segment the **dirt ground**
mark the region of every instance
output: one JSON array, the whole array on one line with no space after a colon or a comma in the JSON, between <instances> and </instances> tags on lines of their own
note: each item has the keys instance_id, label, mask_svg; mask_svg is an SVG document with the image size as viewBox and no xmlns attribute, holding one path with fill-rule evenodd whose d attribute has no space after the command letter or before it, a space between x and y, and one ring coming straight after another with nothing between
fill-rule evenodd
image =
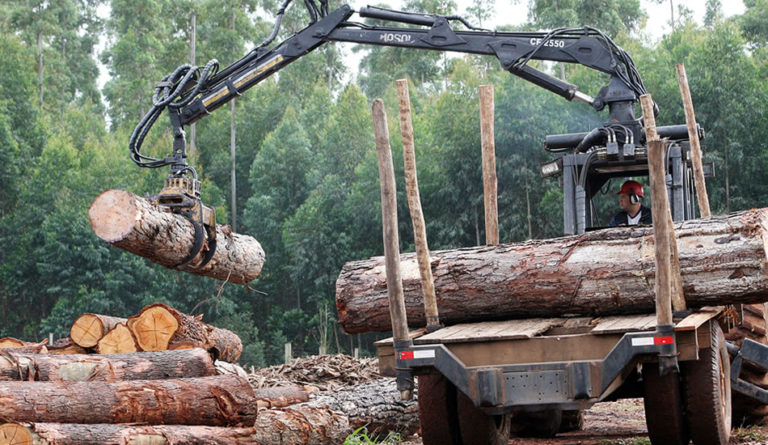
<instances>
[{"instance_id":1,"label":"dirt ground","mask_svg":"<svg viewBox=\"0 0 768 445\"><path fill-rule=\"evenodd\" d=\"M646 426L642 399L625 399L615 402L598 403L585 413L585 426L583 430L558 434L555 438L547 439L540 439L524 438L510 440L509 445L649 445ZM754 445L768 445L768 427L752 427L750 428L736 428L732 431L731 444ZM417 437L411 437L400 443L404 445L422 445L421 440Z\"/></svg>"}]
</instances>

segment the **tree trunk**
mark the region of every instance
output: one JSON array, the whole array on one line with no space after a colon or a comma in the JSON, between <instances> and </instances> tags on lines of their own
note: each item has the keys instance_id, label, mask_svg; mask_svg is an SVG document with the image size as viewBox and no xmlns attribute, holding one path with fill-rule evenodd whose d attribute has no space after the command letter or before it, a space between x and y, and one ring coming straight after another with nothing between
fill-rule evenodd
<instances>
[{"instance_id":1,"label":"tree trunk","mask_svg":"<svg viewBox=\"0 0 768 445\"><path fill-rule=\"evenodd\" d=\"M209 351L216 359L235 363L242 352L242 343L239 337L231 331L213 326L200 321L201 316L194 317L180 312L162 303L155 303L142 309L140 313L128 319L128 327L133 332L139 346L144 350L185 349L191 347L200 347Z\"/></svg>"},{"instance_id":2,"label":"tree trunk","mask_svg":"<svg viewBox=\"0 0 768 445\"><path fill-rule=\"evenodd\" d=\"M90 348L96 346L99 341L106 333L112 329L119 323L125 323L126 319L122 318L99 314L85 313L80 316L75 320L70 329L70 337L76 345L86 348Z\"/></svg>"},{"instance_id":3,"label":"tree trunk","mask_svg":"<svg viewBox=\"0 0 768 445\"><path fill-rule=\"evenodd\" d=\"M238 284L246 284L258 277L264 262L264 252L260 244L252 237L233 233L229 226L216 225L216 250L210 262L202 267L196 267L202 260L206 247L186 266L179 266L190 253L194 243L194 226L185 217L153 204L149 201L125 191L117 190L106 190L93 201L89 210L89 220L94 233L100 238L115 246L148 259L163 266Z\"/></svg>"},{"instance_id":4,"label":"tree trunk","mask_svg":"<svg viewBox=\"0 0 768 445\"><path fill-rule=\"evenodd\" d=\"M254 437L256 432L255 428L234 428L209 426L165 425L125 425L103 424L27 423L9 423L0 426L0 444L4 433L9 437L15 437L13 444L58 445L95 444L106 445L123 445L127 444L140 445L185 445L200 444L223 445L261 445ZM27 437L30 442L23 442Z\"/></svg>"},{"instance_id":5,"label":"tree trunk","mask_svg":"<svg viewBox=\"0 0 768 445\"><path fill-rule=\"evenodd\" d=\"M304 405L295 405L281 409L260 410L256 421L254 437L258 443L274 445L335 445L344 443L345 437L350 433L349 422L346 416L326 408L321 408Z\"/></svg>"},{"instance_id":6,"label":"tree trunk","mask_svg":"<svg viewBox=\"0 0 768 445\"><path fill-rule=\"evenodd\" d=\"M0 356L0 380L55 381L94 381L151 380L173 378L186 378L212 376L217 375L210 355L202 349L197 348L188 350L99 355L93 354L40 354L18 353L11 350Z\"/></svg>"},{"instance_id":7,"label":"tree trunk","mask_svg":"<svg viewBox=\"0 0 768 445\"><path fill-rule=\"evenodd\" d=\"M624 227L591 232L581 235L521 243L432 252L432 265L441 320L450 323L508 318L616 315L654 311L654 272L652 229L645 227ZM768 208L676 224L676 231L684 294L688 307L768 301L767 247L768 243ZM346 263L335 285L340 325L349 333L390 330L383 257ZM417 263L413 254L400 256L409 326L425 326Z\"/></svg>"},{"instance_id":8,"label":"tree trunk","mask_svg":"<svg viewBox=\"0 0 768 445\"><path fill-rule=\"evenodd\" d=\"M395 379L389 378L381 378L344 389L319 393L305 405L319 407L326 407L332 410L344 413L348 417L350 430L353 431L361 427L366 426L370 438L376 435L384 436L390 431L395 432L404 437L414 434L419 428L418 408L416 398L404 401L400 399L400 393L397 389Z\"/></svg>"},{"instance_id":9,"label":"tree trunk","mask_svg":"<svg viewBox=\"0 0 768 445\"><path fill-rule=\"evenodd\" d=\"M0 382L0 418L10 421L68 423L137 423L226 426L253 426L256 416L256 400L252 387L245 378L228 375L182 379L117 381L113 382Z\"/></svg>"}]
</instances>

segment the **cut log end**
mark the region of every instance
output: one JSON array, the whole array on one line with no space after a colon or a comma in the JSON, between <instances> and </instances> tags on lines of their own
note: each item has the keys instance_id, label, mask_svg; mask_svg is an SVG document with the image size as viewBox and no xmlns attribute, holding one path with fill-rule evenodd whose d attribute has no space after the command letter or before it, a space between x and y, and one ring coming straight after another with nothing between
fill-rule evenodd
<instances>
[{"instance_id":1,"label":"cut log end","mask_svg":"<svg viewBox=\"0 0 768 445\"><path fill-rule=\"evenodd\" d=\"M139 315L128 320L128 327L133 333L137 343L142 350L147 351L153 351L166 350L171 339L178 329L179 325L178 321L171 312L161 306L152 306L142 311Z\"/></svg>"},{"instance_id":2,"label":"cut log end","mask_svg":"<svg viewBox=\"0 0 768 445\"><path fill-rule=\"evenodd\" d=\"M10 337L0 338L0 348L18 348L26 346L27 344L26 342Z\"/></svg>"},{"instance_id":3,"label":"cut log end","mask_svg":"<svg viewBox=\"0 0 768 445\"><path fill-rule=\"evenodd\" d=\"M83 314L75 320L70 329L70 336L77 345L87 348L95 346L104 334L104 326L100 319L94 314Z\"/></svg>"},{"instance_id":4,"label":"cut log end","mask_svg":"<svg viewBox=\"0 0 768 445\"><path fill-rule=\"evenodd\" d=\"M33 436L29 429L17 423L7 423L0 425L0 445L33 445Z\"/></svg>"},{"instance_id":5,"label":"cut log end","mask_svg":"<svg viewBox=\"0 0 768 445\"><path fill-rule=\"evenodd\" d=\"M98 237L107 242L114 242L122 240L134 229L136 220L140 218L140 212L135 199L135 195L125 191L117 190L107 190L102 193L93 201L89 210L89 220L94 232Z\"/></svg>"},{"instance_id":6,"label":"cut log end","mask_svg":"<svg viewBox=\"0 0 768 445\"><path fill-rule=\"evenodd\" d=\"M123 353L131 353L139 351L136 342L136 341L132 333L125 324L122 323L117 325L106 334L98 341L97 346L98 352L102 354Z\"/></svg>"}]
</instances>

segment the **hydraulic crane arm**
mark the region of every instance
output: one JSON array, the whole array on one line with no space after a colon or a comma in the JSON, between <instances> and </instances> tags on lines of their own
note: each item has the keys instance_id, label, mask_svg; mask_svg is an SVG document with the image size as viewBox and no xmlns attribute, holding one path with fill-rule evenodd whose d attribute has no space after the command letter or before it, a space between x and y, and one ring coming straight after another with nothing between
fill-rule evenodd
<instances>
[{"instance_id":1,"label":"hydraulic crane arm","mask_svg":"<svg viewBox=\"0 0 768 445\"><path fill-rule=\"evenodd\" d=\"M495 56L507 71L570 100L576 99L589 104L598 111L608 105L610 121L605 125L621 127L625 143L641 140L642 130L634 115L634 104L646 90L630 56L596 28L562 28L547 32L499 32L475 28L459 17L418 14L368 7L359 12L360 17L421 27L372 26L348 21L355 12L347 4L331 12L327 8L327 0L319 0L320 7L312 0L304 0L311 19L309 25L277 45L269 46L277 35L284 12L291 0L285 0L278 13L272 36L241 59L218 72L218 61L212 60L202 68L182 65L156 85L152 108L136 127L129 141L130 156L139 166L155 168L168 165L172 169L164 188L156 197L157 202L185 215L196 225L196 246L204 246L201 233L207 232L208 244L215 244L215 217L212 210L200 203L200 186L195 169L188 165L184 127L204 117L294 61L325 43L334 41L440 51L446 51ZM611 79L595 98L580 92L576 86L535 69L526 63L532 59L580 64L609 74ZM165 108L169 113L174 138L172 155L165 158L153 158L140 152L142 142ZM583 150L599 138L591 133L576 147ZM454 31L449 24L454 20L462 22L469 30ZM196 247L189 257L193 258L202 247Z\"/></svg>"}]
</instances>

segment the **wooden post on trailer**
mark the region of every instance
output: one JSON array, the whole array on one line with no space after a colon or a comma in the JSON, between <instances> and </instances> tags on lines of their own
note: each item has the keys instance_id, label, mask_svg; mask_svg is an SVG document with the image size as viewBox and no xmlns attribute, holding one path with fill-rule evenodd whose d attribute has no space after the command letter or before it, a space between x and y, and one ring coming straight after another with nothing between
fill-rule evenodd
<instances>
[{"instance_id":1,"label":"wooden post on trailer","mask_svg":"<svg viewBox=\"0 0 768 445\"><path fill-rule=\"evenodd\" d=\"M671 300L672 294L672 272L670 246L671 231L666 214L670 212L665 182L664 156L666 143L657 136L651 96L647 94L641 97L648 152L648 160L653 221L656 271L655 286L657 325L669 325L673 323Z\"/></svg>"},{"instance_id":2,"label":"wooden post on trailer","mask_svg":"<svg viewBox=\"0 0 768 445\"><path fill-rule=\"evenodd\" d=\"M674 327L672 305L676 279L680 277L679 265L676 270L673 264L677 256L673 254L672 244L676 245L676 239L672 222L666 186L666 171L664 163L666 148L666 142L658 137L655 126L655 117L653 111L653 102L649 93L640 97L645 127L648 156L648 163L652 204L652 219L654 236L656 273L655 280L657 331L665 334L674 334ZM659 356L659 367L660 375L666 375L679 368L676 355Z\"/></svg>"},{"instance_id":3,"label":"wooden post on trailer","mask_svg":"<svg viewBox=\"0 0 768 445\"><path fill-rule=\"evenodd\" d=\"M479 89L480 95L480 116L481 130L482 164L484 190L486 245L499 245L497 198L497 180L495 160L494 117L494 90L493 85L481 85Z\"/></svg>"},{"instance_id":4,"label":"wooden post on trailer","mask_svg":"<svg viewBox=\"0 0 768 445\"><path fill-rule=\"evenodd\" d=\"M387 288L394 343L396 348L411 344L409 337L400 268L400 262L395 179L387 122L387 118L382 99L374 99L372 106L372 113L380 180L383 234ZM398 369L397 384L403 400L412 399L413 377L411 373L402 373Z\"/></svg>"},{"instance_id":5,"label":"wooden post on trailer","mask_svg":"<svg viewBox=\"0 0 768 445\"><path fill-rule=\"evenodd\" d=\"M696 126L696 120L684 63L680 63L675 65L679 85L684 109L690 144L691 151L691 155L696 191L701 218L709 218L711 214L705 182L703 170L701 146Z\"/></svg>"},{"instance_id":6,"label":"wooden post on trailer","mask_svg":"<svg viewBox=\"0 0 768 445\"><path fill-rule=\"evenodd\" d=\"M665 182L666 173L663 162L666 150L666 143L660 140L656 131L655 118L653 111L653 102L650 95L646 94L640 98L643 113L648 151L649 175L651 181L652 211L655 242L657 246L662 233L669 238L667 242L669 259L668 263L671 271L669 275L671 307L678 312L686 309L686 304L682 288L682 280L680 269L677 241L674 231L674 223L672 219ZM657 174L664 191L663 195L657 195L653 193L654 181L653 171ZM661 216L665 216L664 230L660 231L656 226L656 222ZM661 145L654 144L652 149L651 141L661 141ZM662 163L653 165L652 159ZM658 153L653 150L660 146ZM656 203L659 199L664 202ZM657 154L659 159L654 159ZM661 209L656 207L662 205ZM659 266L657 262L657 271Z\"/></svg>"},{"instance_id":7,"label":"wooden post on trailer","mask_svg":"<svg viewBox=\"0 0 768 445\"><path fill-rule=\"evenodd\" d=\"M439 329L440 325L433 277L431 267L425 224L420 200L415 155L414 139L407 79L401 79L396 81L399 103L399 110L401 137L403 149L404 171L408 201L414 233L414 240L419 268L428 331L433 331Z\"/></svg>"}]
</instances>

